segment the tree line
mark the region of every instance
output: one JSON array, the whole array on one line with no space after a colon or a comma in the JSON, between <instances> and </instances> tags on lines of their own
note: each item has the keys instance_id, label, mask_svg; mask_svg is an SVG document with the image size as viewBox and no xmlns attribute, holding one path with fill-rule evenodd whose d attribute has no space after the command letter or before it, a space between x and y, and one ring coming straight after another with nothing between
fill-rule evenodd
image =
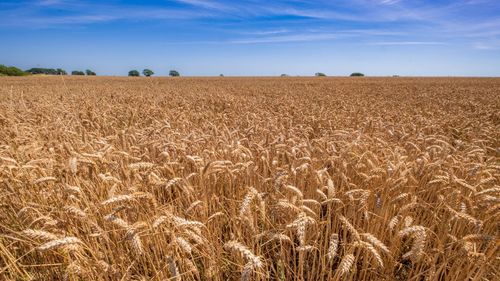
<instances>
[{"instance_id":1,"label":"tree line","mask_svg":"<svg viewBox=\"0 0 500 281\"><path fill-rule=\"evenodd\" d=\"M154 74L154 72L152 70L148 69L144 69L142 72L143 75L147 77L153 76ZM133 77L138 77L140 76L140 72L137 70L131 70L128 72L128 76ZM177 77L181 75L180 74L178 71L174 70L170 70L169 72L169 76L173 77Z\"/></svg>"},{"instance_id":2,"label":"tree line","mask_svg":"<svg viewBox=\"0 0 500 281\"><path fill-rule=\"evenodd\" d=\"M0 64L0 76L14 76L37 75L41 74L46 75L69 75L66 71L60 68L32 68L24 71L16 67L12 66L6 66ZM75 70L71 72L71 75L76 76L97 76L96 72L89 69L85 70L86 71ZM143 75L149 77L154 75L153 71L149 69L144 69L142 72ZM136 70L132 70L128 72L128 76L140 76L140 72ZM179 72L175 70L169 70L169 76L175 77L180 76Z\"/></svg>"},{"instance_id":3,"label":"tree line","mask_svg":"<svg viewBox=\"0 0 500 281\"><path fill-rule=\"evenodd\" d=\"M43 74L46 75L67 75L68 73L64 70L60 68L55 69L53 68L32 68L25 71L13 66L6 66L0 64L0 76L19 76ZM94 76L98 75L93 71L88 69L84 71L75 70L71 72L71 75L78 76ZM141 76L141 73L137 70L130 70L127 75L131 77L136 77ZM141 72L144 76L149 77L153 76L155 73L150 69L145 69ZM169 70L169 76L174 77L180 76L179 72L175 70ZM366 76L362 73L358 72L355 72L350 75L352 77L361 77ZM323 77L327 76L326 74L319 72L314 75L318 77ZM281 77L290 77L286 74L282 74ZM219 75L222 77L225 75L221 74ZM396 74L392 77L398 77Z\"/></svg>"},{"instance_id":4,"label":"tree line","mask_svg":"<svg viewBox=\"0 0 500 281\"><path fill-rule=\"evenodd\" d=\"M32 68L25 71L26 73L36 75L36 74L53 75L67 75L68 73L64 70L59 68L55 69L51 68ZM98 75L93 71L88 69L84 71L77 70L71 71L71 75L79 75L83 76L84 75L90 76L94 76Z\"/></svg>"},{"instance_id":5,"label":"tree line","mask_svg":"<svg viewBox=\"0 0 500 281\"><path fill-rule=\"evenodd\" d=\"M46 75L67 75L68 73L64 70L60 68L55 69L53 68L32 68L24 71L16 67L12 66L6 66L0 64L0 76L14 76L37 75L41 74ZM84 71L75 70L71 72L71 75L81 75L94 76L98 75L93 71L88 69Z\"/></svg>"},{"instance_id":6,"label":"tree line","mask_svg":"<svg viewBox=\"0 0 500 281\"><path fill-rule=\"evenodd\" d=\"M0 65L0 76L22 76L27 75L27 73L18 68L11 66Z\"/></svg>"}]
</instances>

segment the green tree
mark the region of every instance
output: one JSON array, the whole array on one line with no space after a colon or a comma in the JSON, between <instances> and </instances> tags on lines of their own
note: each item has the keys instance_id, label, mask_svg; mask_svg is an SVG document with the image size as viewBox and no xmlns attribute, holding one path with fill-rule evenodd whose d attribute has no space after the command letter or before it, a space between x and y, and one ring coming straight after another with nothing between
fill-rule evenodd
<instances>
[{"instance_id":1,"label":"green tree","mask_svg":"<svg viewBox=\"0 0 500 281\"><path fill-rule=\"evenodd\" d=\"M65 70L58 68L57 70L56 68L57 75L67 75L67 72Z\"/></svg>"},{"instance_id":2,"label":"green tree","mask_svg":"<svg viewBox=\"0 0 500 281\"><path fill-rule=\"evenodd\" d=\"M135 77L141 76L140 75L139 71L135 70L132 70L128 72L128 76Z\"/></svg>"},{"instance_id":3,"label":"green tree","mask_svg":"<svg viewBox=\"0 0 500 281\"><path fill-rule=\"evenodd\" d=\"M7 76L23 76L29 74L16 67L11 66L9 67L2 65L0 65L0 75Z\"/></svg>"},{"instance_id":4,"label":"green tree","mask_svg":"<svg viewBox=\"0 0 500 281\"><path fill-rule=\"evenodd\" d=\"M315 74L315 76L320 77L325 77L326 75L326 74L319 72Z\"/></svg>"},{"instance_id":5,"label":"green tree","mask_svg":"<svg viewBox=\"0 0 500 281\"><path fill-rule=\"evenodd\" d=\"M96 76L96 73L91 70L88 69L85 71L86 75L91 76Z\"/></svg>"},{"instance_id":6,"label":"green tree","mask_svg":"<svg viewBox=\"0 0 500 281\"><path fill-rule=\"evenodd\" d=\"M356 72L354 73L353 73L349 76L354 77L361 77L366 76L362 73Z\"/></svg>"},{"instance_id":7,"label":"green tree","mask_svg":"<svg viewBox=\"0 0 500 281\"><path fill-rule=\"evenodd\" d=\"M82 76L83 76L86 74L82 71L78 71L74 70L76 71L72 71L71 75Z\"/></svg>"},{"instance_id":8,"label":"green tree","mask_svg":"<svg viewBox=\"0 0 500 281\"><path fill-rule=\"evenodd\" d=\"M169 75L170 76L175 77L179 77L180 75L178 71L174 70L170 70Z\"/></svg>"},{"instance_id":9,"label":"green tree","mask_svg":"<svg viewBox=\"0 0 500 281\"><path fill-rule=\"evenodd\" d=\"M27 72L33 74L39 74L52 75L56 75L60 74L58 72L59 68L58 70L51 68L32 68L26 71Z\"/></svg>"},{"instance_id":10,"label":"green tree","mask_svg":"<svg viewBox=\"0 0 500 281\"><path fill-rule=\"evenodd\" d=\"M144 76L149 77L155 74L154 73L152 70L148 69L144 69L142 73L143 73Z\"/></svg>"}]
</instances>

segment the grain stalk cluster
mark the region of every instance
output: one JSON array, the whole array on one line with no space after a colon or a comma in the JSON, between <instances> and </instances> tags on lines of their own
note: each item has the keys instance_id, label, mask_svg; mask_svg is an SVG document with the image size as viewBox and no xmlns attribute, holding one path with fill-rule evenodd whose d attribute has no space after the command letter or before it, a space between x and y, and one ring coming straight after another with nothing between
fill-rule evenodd
<instances>
[{"instance_id":1,"label":"grain stalk cluster","mask_svg":"<svg viewBox=\"0 0 500 281\"><path fill-rule=\"evenodd\" d=\"M68 79L63 87L58 79L30 77L21 79L4 78L0 83L0 275L10 280L398 280L493 280L499 276L500 154L499 81L492 79L380 79L364 80L322 79L183 79L172 81L111 78Z\"/></svg>"}]
</instances>

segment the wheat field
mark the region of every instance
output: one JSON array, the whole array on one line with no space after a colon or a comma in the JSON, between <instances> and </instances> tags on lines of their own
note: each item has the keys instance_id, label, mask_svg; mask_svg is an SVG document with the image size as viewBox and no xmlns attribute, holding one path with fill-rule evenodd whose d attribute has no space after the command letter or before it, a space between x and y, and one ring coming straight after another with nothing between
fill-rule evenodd
<instances>
[{"instance_id":1,"label":"wheat field","mask_svg":"<svg viewBox=\"0 0 500 281\"><path fill-rule=\"evenodd\" d=\"M25 77L0 78L0 280L499 280L500 151L500 79L458 78L199 78Z\"/></svg>"}]
</instances>

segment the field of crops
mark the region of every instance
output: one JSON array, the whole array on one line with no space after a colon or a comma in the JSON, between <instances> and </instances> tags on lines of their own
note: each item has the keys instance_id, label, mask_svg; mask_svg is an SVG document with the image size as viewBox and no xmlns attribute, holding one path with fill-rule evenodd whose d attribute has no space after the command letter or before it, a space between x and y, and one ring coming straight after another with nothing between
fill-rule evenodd
<instances>
[{"instance_id":1,"label":"field of crops","mask_svg":"<svg viewBox=\"0 0 500 281\"><path fill-rule=\"evenodd\" d=\"M430 78L189 78L33 77L13 78L1 77L0 85L0 280L363 280L500 280L500 79Z\"/></svg>"}]
</instances>

